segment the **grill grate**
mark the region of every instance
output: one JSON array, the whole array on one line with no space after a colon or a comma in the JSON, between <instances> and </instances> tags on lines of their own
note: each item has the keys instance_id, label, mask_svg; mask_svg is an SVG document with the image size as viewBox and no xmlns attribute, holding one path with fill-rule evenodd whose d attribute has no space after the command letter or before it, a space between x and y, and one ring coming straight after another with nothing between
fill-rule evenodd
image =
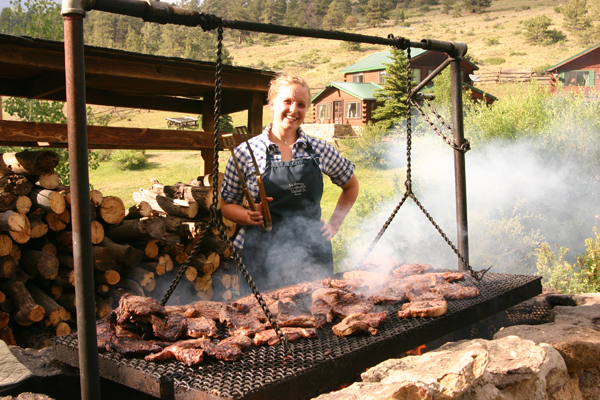
<instances>
[{"instance_id":1,"label":"grill grate","mask_svg":"<svg viewBox=\"0 0 600 400\"><path fill-rule=\"evenodd\" d=\"M541 277L487 273L482 281L477 282L468 276L462 284L468 286L479 286L481 296L471 299L448 301L448 311L444 316L432 318L399 319L397 313L401 305L377 306L377 311L388 310L388 320L378 328L378 334L374 336L364 335L341 338L334 335L329 324L319 331L317 338L300 340L290 343L291 354L287 354L282 346L268 346L254 347L245 351L240 359L234 362L207 360L201 365L189 368L177 361L154 363L139 359L126 358L117 353L101 353L99 359L100 375L159 398L192 399L305 399L335 389L353 379L366 369L384 360L399 356L409 350L469 325L524 301L541 293ZM54 347L57 359L77 367L77 341L76 334L56 338Z\"/></svg>"}]
</instances>

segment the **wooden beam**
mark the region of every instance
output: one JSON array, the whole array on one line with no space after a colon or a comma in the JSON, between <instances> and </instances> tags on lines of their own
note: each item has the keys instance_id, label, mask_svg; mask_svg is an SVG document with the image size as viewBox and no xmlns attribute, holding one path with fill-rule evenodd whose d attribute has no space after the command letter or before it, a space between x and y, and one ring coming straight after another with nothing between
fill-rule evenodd
<instances>
[{"instance_id":1,"label":"wooden beam","mask_svg":"<svg viewBox=\"0 0 600 400\"><path fill-rule=\"evenodd\" d=\"M248 126L250 134L256 135L262 132L263 122L263 106L265 103L265 97L262 93L254 92L252 98L252 102L249 109L248 114Z\"/></svg>"},{"instance_id":2,"label":"wooden beam","mask_svg":"<svg viewBox=\"0 0 600 400\"><path fill-rule=\"evenodd\" d=\"M88 137L88 149L127 149L202 150L211 150L211 155L214 148L214 133L209 131L170 130L166 129L149 129L95 126L87 125ZM43 147L53 147L62 148L67 147L67 125L61 124L9 121L1 120L0 125L0 146L20 146L37 147L42 143L50 144ZM213 167L210 163L208 170Z\"/></svg>"}]
</instances>

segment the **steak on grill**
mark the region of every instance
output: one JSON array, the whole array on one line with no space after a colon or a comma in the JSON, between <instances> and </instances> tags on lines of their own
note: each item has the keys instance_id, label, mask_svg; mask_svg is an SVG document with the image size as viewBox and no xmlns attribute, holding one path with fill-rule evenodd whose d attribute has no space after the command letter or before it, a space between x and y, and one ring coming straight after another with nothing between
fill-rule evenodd
<instances>
[{"instance_id":1,"label":"steak on grill","mask_svg":"<svg viewBox=\"0 0 600 400\"><path fill-rule=\"evenodd\" d=\"M193 338L207 337L214 338L218 338L218 329L215 321L202 316L201 317L187 318L187 325L186 336Z\"/></svg>"},{"instance_id":2,"label":"steak on grill","mask_svg":"<svg viewBox=\"0 0 600 400\"><path fill-rule=\"evenodd\" d=\"M430 264L401 264L400 266L392 270L391 274L395 277L400 278L411 275L423 274L425 272L434 269Z\"/></svg>"},{"instance_id":3,"label":"steak on grill","mask_svg":"<svg viewBox=\"0 0 600 400\"><path fill-rule=\"evenodd\" d=\"M149 317L152 324L153 333L155 337L164 341L171 342L177 341L187 330L187 319L179 314L170 314L163 318L153 314Z\"/></svg>"},{"instance_id":4,"label":"steak on grill","mask_svg":"<svg viewBox=\"0 0 600 400\"><path fill-rule=\"evenodd\" d=\"M351 314L360 313L368 313L372 311L374 307L373 302L361 295L357 295L353 293L349 293L338 298L332 305L332 312L341 318L345 318Z\"/></svg>"},{"instance_id":5,"label":"steak on grill","mask_svg":"<svg viewBox=\"0 0 600 400\"><path fill-rule=\"evenodd\" d=\"M159 352L154 354L150 354L145 357L145 360L149 361L158 362L176 359L184 363L185 365L190 366L196 365L202 363L204 359L204 351L200 346L201 339L191 339L180 341L166 347Z\"/></svg>"},{"instance_id":6,"label":"steak on grill","mask_svg":"<svg viewBox=\"0 0 600 400\"><path fill-rule=\"evenodd\" d=\"M456 300L463 299L472 298L476 297L480 295L479 289L476 287L470 287L462 286L458 284L448 284L437 286L431 289L434 293L438 293L442 295L446 300Z\"/></svg>"},{"instance_id":7,"label":"steak on grill","mask_svg":"<svg viewBox=\"0 0 600 400\"><path fill-rule=\"evenodd\" d=\"M398 312L398 316L401 318L416 317L437 317L443 315L447 312L447 301L439 294L431 292L412 298L409 303L402 304L402 309Z\"/></svg>"},{"instance_id":8,"label":"steak on grill","mask_svg":"<svg viewBox=\"0 0 600 400\"><path fill-rule=\"evenodd\" d=\"M239 313L233 309L229 309L222 312L220 316L220 320L222 323L226 323L230 336L243 335L252 337L258 332L260 332L266 329L265 324L260 322L255 316L248 315Z\"/></svg>"},{"instance_id":9,"label":"steak on grill","mask_svg":"<svg viewBox=\"0 0 600 400\"><path fill-rule=\"evenodd\" d=\"M163 317L167 315L165 308L161 305L157 301L147 297L133 295L129 293L125 293L120 298L118 307L114 311L117 323L123 324L133 316L148 316L152 314L158 315Z\"/></svg>"},{"instance_id":10,"label":"steak on grill","mask_svg":"<svg viewBox=\"0 0 600 400\"><path fill-rule=\"evenodd\" d=\"M280 329L285 336L289 342L294 341L300 338L314 338L317 334L317 330L314 328L285 327ZM269 329L258 333L254 337L253 342L255 346L260 346L266 344L272 346L280 343L280 340L276 333L274 329Z\"/></svg>"},{"instance_id":11,"label":"steak on grill","mask_svg":"<svg viewBox=\"0 0 600 400\"><path fill-rule=\"evenodd\" d=\"M347 316L339 323L333 326L332 330L335 335L341 337L348 336L353 334L367 331L372 335L377 334L377 327L387 319L387 312L378 313L354 313Z\"/></svg>"}]
</instances>

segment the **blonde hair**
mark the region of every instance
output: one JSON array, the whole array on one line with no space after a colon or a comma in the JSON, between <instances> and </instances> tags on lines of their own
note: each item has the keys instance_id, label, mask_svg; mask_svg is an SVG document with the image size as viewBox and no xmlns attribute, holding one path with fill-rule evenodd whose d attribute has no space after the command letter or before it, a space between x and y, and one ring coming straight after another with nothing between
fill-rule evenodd
<instances>
[{"instance_id":1,"label":"blonde hair","mask_svg":"<svg viewBox=\"0 0 600 400\"><path fill-rule=\"evenodd\" d=\"M306 81L302 77L291 75L283 74L279 74L270 81L270 85L268 93L268 99L269 103L275 99L281 90L285 87L295 84L301 85L307 90L308 94L308 98L309 104L306 106L309 106L311 102L311 96L310 89Z\"/></svg>"}]
</instances>

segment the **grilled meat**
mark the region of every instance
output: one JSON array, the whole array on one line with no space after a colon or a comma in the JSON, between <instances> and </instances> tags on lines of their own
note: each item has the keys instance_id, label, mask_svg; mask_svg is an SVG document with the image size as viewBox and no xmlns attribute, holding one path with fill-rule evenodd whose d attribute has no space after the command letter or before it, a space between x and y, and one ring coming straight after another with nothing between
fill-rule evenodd
<instances>
[{"instance_id":1,"label":"grilled meat","mask_svg":"<svg viewBox=\"0 0 600 400\"><path fill-rule=\"evenodd\" d=\"M316 329L312 328L303 328L289 327L285 327L280 329L285 336L289 342L294 341L300 338L312 338L316 337L317 333ZM280 340L276 333L274 329L269 329L263 331L256 334L253 340L254 346L260 346L266 344L272 346L280 343Z\"/></svg>"},{"instance_id":2,"label":"grilled meat","mask_svg":"<svg viewBox=\"0 0 600 400\"><path fill-rule=\"evenodd\" d=\"M443 315L447 312L447 302L440 294L434 295L422 296L402 305L402 309L398 312L398 316L401 318L416 317L437 317Z\"/></svg>"},{"instance_id":3,"label":"grilled meat","mask_svg":"<svg viewBox=\"0 0 600 400\"><path fill-rule=\"evenodd\" d=\"M407 297L405 291L397 292L390 287L388 287L378 291L370 296L369 295L369 299L375 304L379 304L383 305L388 304L393 304L401 302L407 301Z\"/></svg>"},{"instance_id":4,"label":"grilled meat","mask_svg":"<svg viewBox=\"0 0 600 400\"><path fill-rule=\"evenodd\" d=\"M344 318L351 314L358 313L368 313L372 311L374 307L373 302L361 295L357 295L353 293L349 293L345 295L338 298L332 305L332 312L339 317Z\"/></svg>"},{"instance_id":5,"label":"grilled meat","mask_svg":"<svg viewBox=\"0 0 600 400\"><path fill-rule=\"evenodd\" d=\"M216 321L218 321L222 312L230 308L228 305L220 302L212 301L198 301L189 305L188 305L183 314L186 318L190 318L203 317Z\"/></svg>"},{"instance_id":6,"label":"grilled meat","mask_svg":"<svg viewBox=\"0 0 600 400\"><path fill-rule=\"evenodd\" d=\"M215 321L202 316L201 317L191 318L187 318L187 327L186 334L188 337L195 338L205 337L216 338L218 337L218 329Z\"/></svg>"},{"instance_id":7,"label":"grilled meat","mask_svg":"<svg viewBox=\"0 0 600 400\"><path fill-rule=\"evenodd\" d=\"M105 350L115 352L127 356L144 356L148 354L160 352L167 345L166 343L153 340L138 340L126 338L117 338L116 336L105 342Z\"/></svg>"},{"instance_id":8,"label":"grilled meat","mask_svg":"<svg viewBox=\"0 0 600 400\"><path fill-rule=\"evenodd\" d=\"M97 342L98 350L106 351L106 346L105 348L106 343L115 338L115 331L114 326L107 321L99 320L96 324Z\"/></svg>"},{"instance_id":9,"label":"grilled meat","mask_svg":"<svg viewBox=\"0 0 600 400\"><path fill-rule=\"evenodd\" d=\"M331 288L321 288L314 291L312 295L313 302L317 300L321 300L330 305L337 301L338 298L349 293L348 291L339 289Z\"/></svg>"},{"instance_id":10,"label":"grilled meat","mask_svg":"<svg viewBox=\"0 0 600 400\"><path fill-rule=\"evenodd\" d=\"M445 272L441 273L442 277L448 282L452 282L465 279L464 278L464 274L461 272Z\"/></svg>"},{"instance_id":11,"label":"grilled meat","mask_svg":"<svg viewBox=\"0 0 600 400\"><path fill-rule=\"evenodd\" d=\"M368 286L372 289L386 285L390 281L390 276L387 274L378 272L362 270L357 270L353 271L348 271L343 273L343 278L346 280L358 280L362 281L364 286Z\"/></svg>"},{"instance_id":12,"label":"grilled meat","mask_svg":"<svg viewBox=\"0 0 600 400\"><path fill-rule=\"evenodd\" d=\"M155 315L151 315L151 322L154 336L159 339L170 342L176 341L187 331L187 319L179 314L172 314L162 318Z\"/></svg>"},{"instance_id":13,"label":"grilled meat","mask_svg":"<svg viewBox=\"0 0 600 400\"><path fill-rule=\"evenodd\" d=\"M128 330L125 326L121 325L115 325L114 328L114 335L119 338L126 338L140 340L142 339L142 334Z\"/></svg>"},{"instance_id":14,"label":"grilled meat","mask_svg":"<svg viewBox=\"0 0 600 400\"><path fill-rule=\"evenodd\" d=\"M392 270L391 274L395 277L400 278L411 275L423 274L425 272L434 269L430 264L401 264L400 266Z\"/></svg>"},{"instance_id":15,"label":"grilled meat","mask_svg":"<svg viewBox=\"0 0 600 400\"><path fill-rule=\"evenodd\" d=\"M253 343L252 344L252 339L247 336L243 335L238 335L234 336L230 336L227 338L220 341L218 345L227 346L234 346L240 348L241 350L245 350L251 347Z\"/></svg>"},{"instance_id":16,"label":"grilled meat","mask_svg":"<svg viewBox=\"0 0 600 400\"><path fill-rule=\"evenodd\" d=\"M250 315L242 314L233 309L229 309L222 312L220 318L221 322L226 323L229 331L230 336L243 335L253 337L256 333L266 329L265 324L261 323L256 317Z\"/></svg>"},{"instance_id":17,"label":"grilled meat","mask_svg":"<svg viewBox=\"0 0 600 400\"><path fill-rule=\"evenodd\" d=\"M201 339L192 339L188 340L179 341L171 345L166 347L156 354L151 354L146 356L144 360L156 362L165 361L175 359L184 363L185 365L190 366L196 365L202 363L204 358L204 351L200 346Z\"/></svg>"},{"instance_id":18,"label":"grilled meat","mask_svg":"<svg viewBox=\"0 0 600 400\"><path fill-rule=\"evenodd\" d=\"M214 343L207 339L201 339L200 347L204 350L206 354L217 359L224 361L234 361L238 359L242 354L242 350L240 347L231 345L222 345L219 343Z\"/></svg>"},{"instance_id":19,"label":"grilled meat","mask_svg":"<svg viewBox=\"0 0 600 400\"><path fill-rule=\"evenodd\" d=\"M116 315L116 321L118 324L122 324L133 316L148 316L152 314L158 315L163 317L167 315L166 309L157 302L157 301L147 297L133 295L129 293L126 293L120 298L118 307L114 311Z\"/></svg>"},{"instance_id":20,"label":"grilled meat","mask_svg":"<svg viewBox=\"0 0 600 400\"><path fill-rule=\"evenodd\" d=\"M458 284L448 284L444 285L440 285L432 288L432 292L441 294L446 300L456 300L463 299L472 298L476 297L480 295L479 289L476 287L468 287L462 286Z\"/></svg>"},{"instance_id":21,"label":"grilled meat","mask_svg":"<svg viewBox=\"0 0 600 400\"><path fill-rule=\"evenodd\" d=\"M384 312L378 313L354 313L347 316L339 323L333 326L332 330L335 335L341 337L348 336L357 333L368 331L371 335L375 335L378 332L376 328L387 319L387 312Z\"/></svg>"}]
</instances>

